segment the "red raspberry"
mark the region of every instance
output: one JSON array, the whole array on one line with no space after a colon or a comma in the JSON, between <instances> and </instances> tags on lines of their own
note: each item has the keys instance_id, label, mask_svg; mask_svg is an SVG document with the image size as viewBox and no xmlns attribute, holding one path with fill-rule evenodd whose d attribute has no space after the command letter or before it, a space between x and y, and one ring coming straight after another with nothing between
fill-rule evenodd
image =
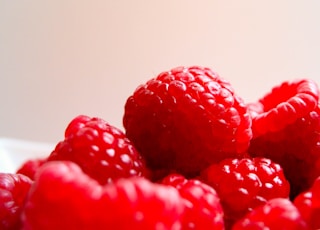
<instances>
[{"instance_id":1,"label":"red raspberry","mask_svg":"<svg viewBox=\"0 0 320 230\"><path fill-rule=\"evenodd\" d=\"M47 160L46 158L36 158L34 159L30 159L26 161L17 169L16 173L18 174L22 174L27 176L31 179L33 180L36 172Z\"/></svg>"},{"instance_id":2,"label":"red raspberry","mask_svg":"<svg viewBox=\"0 0 320 230\"><path fill-rule=\"evenodd\" d=\"M37 172L33 188L30 192L22 215L23 225L23 230L40 229L52 230L61 229L73 230L90 229L100 230L105 229L180 229L181 223L181 219L184 209L183 201L177 190L171 187L153 183L142 177L121 178L112 183L105 185L101 185L82 171L79 166L72 162L64 162L60 161L46 163Z\"/></svg>"},{"instance_id":3,"label":"red raspberry","mask_svg":"<svg viewBox=\"0 0 320 230\"><path fill-rule=\"evenodd\" d=\"M252 126L254 138L267 133L278 131L291 124L299 118L303 117L313 110L317 105L319 98L319 90L317 85L315 82L308 79L304 79L291 82L287 81L278 86L275 86L270 93L268 93L256 103L250 104L250 111L253 118Z\"/></svg>"},{"instance_id":4,"label":"red raspberry","mask_svg":"<svg viewBox=\"0 0 320 230\"><path fill-rule=\"evenodd\" d=\"M262 158L255 158L251 159L247 158L241 159L226 159L217 164L213 164L203 171L200 177L201 180L210 185L216 190L220 198L224 210L226 227L229 228L237 220L241 218L256 207L265 203L270 199L279 197L288 198L290 189L289 184L284 176L281 166L268 159Z\"/></svg>"},{"instance_id":5,"label":"red raspberry","mask_svg":"<svg viewBox=\"0 0 320 230\"><path fill-rule=\"evenodd\" d=\"M224 229L223 211L221 206L219 197L214 189L198 180L194 179L186 180L182 175L176 174L171 174L163 179L161 183L166 185L170 185L178 189L179 193L185 200L185 210L183 219L182 224L182 229L186 230L189 229Z\"/></svg>"},{"instance_id":6,"label":"red raspberry","mask_svg":"<svg viewBox=\"0 0 320 230\"><path fill-rule=\"evenodd\" d=\"M299 209L302 216L307 223L310 229L320 229L320 177L318 177L314 182L311 188L308 190L300 194L294 199L294 203L298 209Z\"/></svg>"},{"instance_id":7,"label":"red raspberry","mask_svg":"<svg viewBox=\"0 0 320 230\"><path fill-rule=\"evenodd\" d=\"M290 200L283 198L275 198L270 200L265 204L256 208L251 212L247 214L244 218L240 220L233 226L232 230L263 230L267 229L274 230L308 230L307 226L296 207L292 204Z\"/></svg>"},{"instance_id":8,"label":"red raspberry","mask_svg":"<svg viewBox=\"0 0 320 230\"><path fill-rule=\"evenodd\" d=\"M161 73L136 89L134 93L126 100L123 122L128 138L132 141L138 150L146 159L147 165L152 169L172 169L188 177L196 175L199 171L213 163L229 157L242 157L247 150L251 137L251 119L246 106L241 98L237 96L229 83L210 69L195 66L193 67L180 67Z\"/></svg>"},{"instance_id":9,"label":"red raspberry","mask_svg":"<svg viewBox=\"0 0 320 230\"><path fill-rule=\"evenodd\" d=\"M0 229L5 230L11 230L20 229L21 225L20 217L24 204L27 195L32 183L32 180L26 176L19 174L4 173L0 173Z\"/></svg>"},{"instance_id":10,"label":"red raspberry","mask_svg":"<svg viewBox=\"0 0 320 230\"><path fill-rule=\"evenodd\" d=\"M248 151L251 156L256 157L256 156L269 158L281 165L287 178L291 185L291 198L293 198L298 194L311 186L313 181L320 173L320 105L317 104L319 96L319 92L316 83L306 79L290 83L286 81L279 86L273 88L271 92L261 99L256 103L249 106L251 112L253 116L252 124L254 136L252 140Z\"/></svg>"},{"instance_id":11,"label":"red raspberry","mask_svg":"<svg viewBox=\"0 0 320 230\"><path fill-rule=\"evenodd\" d=\"M57 144L55 149L48 158L48 161L57 160L69 160L75 162L81 167L83 171L96 180L101 184L105 184L117 178L133 176L140 176L144 175L145 168L143 159L132 144L127 138L123 132L117 128L112 126L102 119L100 118L91 118L87 116L80 115L72 120L66 129L65 134L65 139Z\"/></svg>"}]
</instances>

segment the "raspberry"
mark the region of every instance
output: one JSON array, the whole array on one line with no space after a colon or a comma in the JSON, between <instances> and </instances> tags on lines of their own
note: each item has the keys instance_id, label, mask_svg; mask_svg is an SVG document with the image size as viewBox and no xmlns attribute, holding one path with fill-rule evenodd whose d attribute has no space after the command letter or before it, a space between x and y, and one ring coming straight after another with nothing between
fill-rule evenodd
<instances>
[{"instance_id":1,"label":"raspberry","mask_svg":"<svg viewBox=\"0 0 320 230\"><path fill-rule=\"evenodd\" d=\"M78 165L70 161L48 162L40 168L36 175L34 185L30 191L22 217L24 230L35 229L44 229L48 230L65 229L94 229L98 230L107 229L178 229L181 225L180 220L184 210L184 206L183 201L177 190L172 187L153 183L142 177L121 178L112 183L101 185L82 171Z\"/></svg>"},{"instance_id":2,"label":"raspberry","mask_svg":"<svg viewBox=\"0 0 320 230\"><path fill-rule=\"evenodd\" d=\"M24 204L27 195L32 183L32 180L26 176L20 174L4 173L0 173L0 229L5 230L9 230L20 229L21 225L20 217Z\"/></svg>"},{"instance_id":3,"label":"raspberry","mask_svg":"<svg viewBox=\"0 0 320 230\"><path fill-rule=\"evenodd\" d=\"M152 169L172 169L188 177L196 176L203 168L228 157L241 157L246 153L252 135L251 130L251 120L247 108L242 99L235 94L230 83L223 79L216 73L208 68L196 66L192 67L178 67L166 72L162 72L156 77L139 86L127 100L125 106L125 112L123 118L123 123L127 136L134 144L140 153L145 157L147 165Z\"/></svg>"},{"instance_id":4,"label":"raspberry","mask_svg":"<svg viewBox=\"0 0 320 230\"><path fill-rule=\"evenodd\" d=\"M275 198L270 200L265 204L256 208L251 212L247 214L244 218L240 220L233 226L232 230L263 230L267 229L282 230L306 230L308 229L305 223L296 207L292 203L290 200L283 198Z\"/></svg>"},{"instance_id":5,"label":"raspberry","mask_svg":"<svg viewBox=\"0 0 320 230\"><path fill-rule=\"evenodd\" d=\"M65 139L57 144L55 148L48 158L48 161L59 160L69 160L75 162L81 167L83 171L96 180L101 184L105 184L112 181L117 178L135 176L143 176L145 169L144 161L130 141L121 130L109 124L101 118L91 117L80 115L72 120L66 129L65 134Z\"/></svg>"},{"instance_id":6,"label":"raspberry","mask_svg":"<svg viewBox=\"0 0 320 230\"><path fill-rule=\"evenodd\" d=\"M30 159L26 161L17 169L16 173L18 174L22 174L29 177L29 178L33 180L36 172L47 160L46 158L36 158L34 159Z\"/></svg>"},{"instance_id":7,"label":"raspberry","mask_svg":"<svg viewBox=\"0 0 320 230\"><path fill-rule=\"evenodd\" d=\"M162 180L162 184L170 185L178 189L179 193L185 200L185 211L182 223L182 229L224 229L223 212L219 197L214 189L198 180L194 179L186 180L182 175L176 174L170 174Z\"/></svg>"},{"instance_id":8,"label":"raspberry","mask_svg":"<svg viewBox=\"0 0 320 230\"><path fill-rule=\"evenodd\" d=\"M252 126L254 138L266 133L278 131L282 129L296 120L306 115L316 107L319 99L319 90L317 85L315 82L308 79L303 79L291 82L285 81L280 85L273 88L271 92L267 94L256 103L252 103L250 106L253 119Z\"/></svg>"},{"instance_id":9,"label":"raspberry","mask_svg":"<svg viewBox=\"0 0 320 230\"><path fill-rule=\"evenodd\" d=\"M271 92L257 102L250 105L249 110L253 116L252 125L254 131L254 135L248 151L251 156L256 157L264 157L269 158L281 165L287 178L291 185L291 197L292 199L298 194L311 186L313 181L320 173L320 105L317 104L319 95L317 85L312 81L306 79L291 83L285 82L278 86L273 88Z\"/></svg>"},{"instance_id":10,"label":"raspberry","mask_svg":"<svg viewBox=\"0 0 320 230\"><path fill-rule=\"evenodd\" d=\"M300 194L294 199L294 203L298 209L299 209L302 216L307 223L310 229L320 229L320 177L318 177L314 182L312 186L310 189Z\"/></svg>"},{"instance_id":11,"label":"raspberry","mask_svg":"<svg viewBox=\"0 0 320 230\"><path fill-rule=\"evenodd\" d=\"M217 192L220 197L225 216L225 224L228 229L234 222L239 219L259 205L265 204L267 200L279 197L288 198L290 189L289 184L284 176L281 166L265 158L251 158L236 159L231 158L221 161L220 163L211 165L201 173L200 179L204 182L212 186Z\"/></svg>"}]
</instances>

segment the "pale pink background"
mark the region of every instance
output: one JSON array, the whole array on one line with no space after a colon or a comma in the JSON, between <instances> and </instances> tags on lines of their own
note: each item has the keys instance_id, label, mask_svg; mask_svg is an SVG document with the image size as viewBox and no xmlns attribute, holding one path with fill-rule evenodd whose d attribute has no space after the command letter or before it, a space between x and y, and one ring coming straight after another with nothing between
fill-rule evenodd
<instances>
[{"instance_id":1,"label":"pale pink background","mask_svg":"<svg viewBox=\"0 0 320 230\"><path fill-rule=\"evenodd\" d=\"M0 137L5 137L54 143L63 138L63 132L68 122L78 114L97 116L122 129L123 107L126 99L138 85L161 72L180 65L201 65L211 67L232 83L238 94L248 101L256 100L273 86L285 80L304 77L310 78L320 82L320 0L301 1L295 0L280 1L234 0L224 1L164 0L160 1L140 0L107 0L103 1L67 0L48 1L40 0L0 0Z\"/></svg>"}]
</instances>

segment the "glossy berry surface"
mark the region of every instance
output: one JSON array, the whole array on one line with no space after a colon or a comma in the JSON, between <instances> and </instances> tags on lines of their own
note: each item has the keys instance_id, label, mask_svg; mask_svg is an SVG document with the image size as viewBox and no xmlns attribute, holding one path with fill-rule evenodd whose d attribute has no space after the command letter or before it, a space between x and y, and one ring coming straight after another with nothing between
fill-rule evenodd
<instances>
[{"instance_id":1,"label":"glossy berry surface","mask_svg":"<svg viewBox=\"0 0 320 230\"><path fill-rule=\"evenodd\" d=\"M224 160L217 164L213 164L203 171L200 177L200 179L214 188L217 192L221 200L224 211L225 223L227 228L231 227L235 221L241 218L256 207L264 204L270 199L279 197L288 198L290 189L288 182L284 176L282 168L277 164L266 158L251 158L234 159L230 158Z\"/></svg>"},{"instance_id":2,"label":"glossy berry surface","mask_svg":"<svg viewBox=\"0 0 320 230\"><path fill-rule=\"evenodd\" d=\"M81 167L83 171L96 180L101 184L106 184L118 178L144 175L145 167L143 159L136 149L121 130L109 124L101 118L91 117L80 115L72 120L66 129L65 134L65 139L59 142L48 158L48 161L61 161L68 160L76 163Z\"/></svg>"},{"instance_id":3,"label":"glossy berry surface","mask_svg":"<svg viewBox=\"0 0 320 230\"><path fill-rule=\"evenodd\" d=\"M232 230L267 230L265 229L274 230L309 230L305 222L302 218L300 213L290 200L283 198L276 198L270 200L265 204L256 208L252 212L248 213L245 217L240 220L233 226Z\"/></svg>"},{"instance_id":4,"label":"glossy berry surface","mask_svg":"<svg viewBox=\"0 0 320 230\"><path fill-rule=\"evenodd\" d=\"M251 119L246 106L241 98L236 95L230 83L223 79L215 72L208 68L195 66L193 67L178 67L162 73L139 86L126 101L123 122L127 136L134 144L138 150L145 158L148 166L152 169L173 169L186 176L194 176L210 164L229 157L239 157L245 154L252 136L251 129Z\"/></svg>"},{"instance_id":5,"label":"glossy berry surface","mask_svg":"<svg viewBox=\"0 0 320 230\"><path fill-rule=\"evenodd\" d=\"M72 162L64 162L60 161L46 163L39 170L22 215L23 225L23 230L40 229L54 230L59 229L77 230L94 229L98 230L107 229L139 229L143 230L152 229L179 229L181 225L180 221L184 210L184 206L183 201L177 190L169 186L161 185L152 183L146 179L141 177L122 178L112 183L105 185L101 185L82 171L78 165Z\"/></svg>"},{"instance_id":6,"label":"glossy berry surface","mask_svg":"<svg viewBox=\"0 0 320 230\"><path fill-rule=\"evenodd\" d=\"M312 187L298 195L294 200L294 203L299 210L303 218L306 222L308 225L310 229L320 229L320 177L318 177L314 182L312 186Z\"/></svg>"},{"instance_id":7,"label":"glossy berry surface","mask_svg":"<svg viewBox=\"0 0 320 230\"><path fill-rule=\"evenodd\" d=\"M182 222L182 229L186 230L189 229L224 229L223 209L220 203L220 200L216 192L212 187L207 185L200 181L195 179L191 179L187 180L182 175L176 174L171 174L162 179L162 184L163 184L172 186L176 188L185 202L185 209Z\"/></svg>"},{"instance_id":8,"label":"glossy berry surface","mask_svg":"<svg viewBox=\"0 0 320 230\"><path fill-rule=\"evenodd\" d=\"M269 158L278 163L283 167L285 174L291 185L291 198L293 198L298 194L311 186L314 180L320 173L320 105L318 104L319 92L316 83L307 79L293 82L285 82L280 85L275 87L256 103L249 105L249 110L252 115L252 126L254 131L254 135L248 151L251 156L256 157L264 157Z\"/></svg>"},{"instance_id":9,"label":"glossy berry surface","mask_svg":"<svg viewBox=\"0 0 320 230\"><path fill-rule=\"evenodd\" d=\"M20 229L21 225L20 219L20 215L24 206L24 203L32 183L32 181L29 177L19 174L4 173L0 173L0 229L5 230L16 230Z\"/></svg>"}]
</instances>

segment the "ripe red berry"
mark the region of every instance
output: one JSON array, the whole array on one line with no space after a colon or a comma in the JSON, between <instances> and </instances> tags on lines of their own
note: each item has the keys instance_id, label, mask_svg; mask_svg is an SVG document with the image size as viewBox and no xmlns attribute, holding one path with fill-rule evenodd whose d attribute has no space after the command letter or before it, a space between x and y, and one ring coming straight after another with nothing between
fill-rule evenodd
<instances>
[{"instance_id":1,"label":"ripe red berry","mask_svg":"<svg viewBox=\"0 0 320 230\"><path fill-rule=\"evenodd\" d=\"M20 229L21 225L20 217L24 204L26 198L30 188L32 184L32 180L28 177L20 174L0 173L0 229L5 230L11 230Z\"/></svg>"},{"instance_id":2,"label":"ripe red berry","mask_svg":"<svg viewBox=\"0 0 320 230\"><path fill-rule=\"evenodd\" d=\"M306 224L302 218L300 213L290 200L283 198L275 198L270 200L265 204L256 208L239 221L233 226L232 230L263 230L267 229L274 230L308 230Z\"/></svg>"},{"instance_id":3,"label":"ripe red berry","mask_svg":"<svg viewBox=\"0 0 320 230\"><path fill-rule=\"evenodd\" d=\"M65 139L57 144L54 150L48 158L48 161L67 160L73 161L81 167L83 171L96 180L101 184L105 184L117 178L135 176L143 176L145 171L145 166L142 158L130 141L121 130L109 124L101 118L91 117L80 115L72 120L66 129L65 134Z\"/></svg>"},{"instance_id":4,"label":"ripe red berry","mask_svg":"<svg viewBox=\"0 0 320 230\"><path fill-rule=\"evenodd\" d=\"M184 209L183 201L177 190L172 187L153 183L142 177L121 178L114 182L103 186L87 175L73 162L64 162L63 161L46 163L37 172L33 188L30 192L22 216L24 230L39 229L54 230L58 229L79 230L93 229L97 230L108 229L117 229L121 230L132 229L139 229L143 230L152 229L180 229L181 223L181 219Z\"/></svg>"},{"instance_id":5,"label":"ripe red berry","mask_svg":"<svg viewBox=\"0 0 320 230\"><path fill-rule=\"evenodd\" d=\"M195 67L180 67L161 73L140 86L134 92L126 101L123 122L128 138L132 141L138 150L146 159L147 165L152 169L172 169L186 176L194 176L202 169L213 163L229 157L241 157L246 153L251 137L251 118L242 99L236 95L230 84L209 68Z\"/></svg>"},{"instance_id":6,"label":"ripe red berry","mask_svg":"<svg viewBox=\"0 0 320 230\"><path fill-rule=\"evenodd\" d=\"M224 226L223 212L219 197L216 192L211 186L207 185L200 181L195 179L191 179L187 180L182 175L176 174L170 174L163 179L161 183L167 185L175 187L179 192L181 196L185 201L185 209L182 222L182 229L186 230L189 229L225 229Z\"/></svg>"},{"instance_id":7,"label":"ripe red berry","mask_svg":"<svg viewBox=\"0 0 320 230\"><path fill-rule=\"evenodd\" d=\"M291 198L293 198L298 194L311 186L315 178L320 175L320 105L318 105L319 91L315 82L305 79L300 81L290 82L285 82L280 85L273 88L271 92L267 94L256 103L250 104L249 109L253 117L252 124L254 136L252 140L248 151L251 156L256 157L264 157L269 158L281 165L287 178L291 185Z\"/></svg>"},{"instance_id":8,"label":"ripe red berry","mask_svg":"<svg viewBox=\"0 0 320 230\"><path fill-rule=\"evenodd\" d=\"M22 164L17 170L16 173L18 174L22 174L29 177L29 178L33 180L35 175L35 174L39 168L40 167L48 160L45 158L36 158L34 159L29 159Z\"/></svg>"},{"instance_id":9,"label":"ripe red berry","mask_svg":"<svg viewBox=\"0 0 320 230\"><path fill-rule=\"evenodd\" d=\"M310 229L320 229L320 177L318 177L314 182L312 186L309 190L305 191L297 196L294 200L294 203L299 210L303 218L307 223Z\"/></svg>"},{"instance_id":10,"label":"ripe red berry","mask_svg":"<svg viewBox=\"0 0 320 230\"><path fill-rule=\"evenodd\" d=\"M290 189L289 184L284 176L281 166L268 159L262 158L255 158L251 159L247 158L241 159L226 159L217 164L213 164L203 171L200 177L204 182L212 186L217 192L221 200L224 211L226 228L230 228L236 220L241 218L256 207L265 203L270 199L279 197L288 198Z\"/></svg>"},{"instance_id":11,"label":"ripe red berry","mask_svg":"<svg viewBox=\"0 0 320 230\"><path fill-rule=\"evenodd\" d=\"M251 114L253 118L252 126L254 138L267 133L281 130L288 125L294 123L298 119L305 116L317 106L319 98L319 89L317 84L313 81L309 79L303 79L290 82L288 81L283 82L281 85L273 87L270 93L265 94L264 96L255 103L249 105Z\"/></svg>"}]
</instances>

